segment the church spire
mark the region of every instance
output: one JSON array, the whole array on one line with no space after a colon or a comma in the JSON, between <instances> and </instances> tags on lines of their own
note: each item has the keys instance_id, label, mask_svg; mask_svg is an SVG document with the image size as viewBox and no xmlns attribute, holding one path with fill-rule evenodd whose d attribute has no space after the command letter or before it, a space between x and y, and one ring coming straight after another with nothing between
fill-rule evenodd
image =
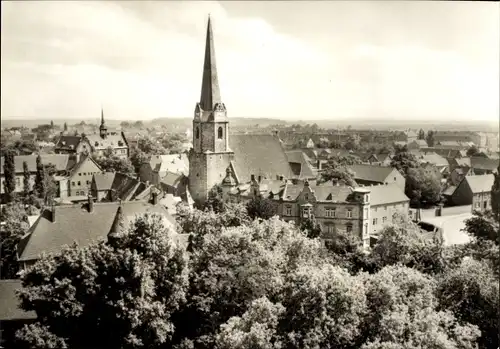
<instances>
[{"instance_id":1,"label":"church spire","mask_svg":"<svg viewBox=\"0 0 500 349\"><path fill-rule=\"evenodd\" d=\"M212 111L216 103L221 103L220 91L217 72L215 54L215 48L210 16L209 16L208 20L206 38L206 42L204 64L202 85L200 101L200 106L202 110L208 111Z\"/></svg>"},{"instance_id":2,"label":"church spire","mask_svg":"<svg viewBox=\"0 0 500 349\"><path fill-rule=\"evenodd\" d=\"M104 117L103 108L101 105L101 124L99 128L100 133L100 137L102 138L106 138L107 134L107 128L105 124Z\"/></svg>"}]
</instances>

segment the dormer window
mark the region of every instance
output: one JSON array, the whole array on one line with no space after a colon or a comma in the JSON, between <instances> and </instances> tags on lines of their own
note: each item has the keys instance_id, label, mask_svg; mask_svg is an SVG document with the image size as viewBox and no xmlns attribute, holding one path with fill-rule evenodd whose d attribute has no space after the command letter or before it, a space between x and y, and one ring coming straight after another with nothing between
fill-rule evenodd
<instances>
[{"instance_id":1,"label":"dormer window","mask_svg":"<svg viewBox=\"0 0 500 349\"><path fill-rule=\"evenodd\" d=\"M304 193L304 199L307 200L309 199L307 192L305 195Z\"/></svg>"}]
</instances>

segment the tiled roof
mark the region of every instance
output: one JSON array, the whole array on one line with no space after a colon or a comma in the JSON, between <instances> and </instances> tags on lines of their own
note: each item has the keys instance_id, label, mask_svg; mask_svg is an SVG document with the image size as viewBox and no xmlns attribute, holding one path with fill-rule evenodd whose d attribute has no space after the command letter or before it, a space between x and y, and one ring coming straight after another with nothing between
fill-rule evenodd
<instances>
[{"instance_id":1,"label":"tiled roof","mask_svg":"<svg viewBox=\"0 0 500 349\"><path fill-rule=\"evenodd\" d=\"M72 176L78 172L79 168L80 168L87 162L91 162L100 170L98 171L102 171L102 170L98 163L90 156L81 155L79 162L74 161L74 158L70 158L70 162L73 161L75 162L74 165L69 168L70 172L69 176L71 177Z\"/></svg>"},{"instance_id":2,"label":"tiled roof","mask_svg":"<svg viewBox=\"0 0 500 349\"><path fill-rule=\"evenodd\" d=\"M430 163L436 166L449 166L449 163L447 159L435 153L428 153L426 154L421 156L421 157L420 161L426 163Z\"/></svg>"},{"instance_id":3,"label":"tiled roof","mask_svg":"<svg viewBox=\"0 0 500 349\"><path fill-rule=\"evenodd\" d=\"M151 169L157 172L163 172L182 173L187 175L189 172L189 162L188 158L186 154L171 154L167 155L152 155L150 162Z\"/></svg>"},{"instance_id":4,"label":"tiled roof","mask_svg":"<svg viewBox=\"0 0 500 349\"><path fill-rule=\"evenodd\" d=\"M111 190L115 176L115 172L106 172L104 173L98 173L94 174L93 178L96 184L96 187L98 191L107 190Z\"/></svg>"},{"instance_id":5,"label":"tiled roof","mask_svg":"<svg viewBox=\"0 0 500 349\"><path fill-rule=\"evenodd\" d=\"M120 132L115 134L107 134L106 138L101 138L99 134L92 134L86 135L86 137L90 143L91 147L97 150L104 150L110 147L113 148L124 148L128 146L125 139Z\"/></svg>"},{"instance_id":6,"label":"tiled roof","mask_svg":"<svg viewBox=\"0 0 500 349\"><path fill-rule=\"evenodd\" d=\"M236 175L240 183L249 181L252 174L256 177L260 175L269 178L276 178L276 176L283 176L286 178L292 178L292 172L285 153L281 144L278 138L272 135L249 135L233 135L229 138L230 148L234 153L234 159L233 164Z\"/></svg>"},{"instance_id":7,"label":"tiled roof","mask_svg":"<svg viewBox=\"0 0 500 349\"><path fill-rule=\"evenodd\" d=\"M371 206L384 205L401 202L409 201L409 199L397 184L392 183L390 184L369 186L371 187L364 187L371 191L370 197L370 202Z\"/></svg>"},{"instance_id":8,"label":"tiled roof","mask_svg":"<svg viewBox=\"0 0 500 349\"><path fill-rule=\"evenodd\" d=\"M120 204L119 202L111 202L101 203L93 203L93 212L89 212L88 203L57 206L55 208L55 222L51 222L51 209L44 210L35 224L30 228L29 233L18 246L19 260L24 261L38 259L42 252L51 253L58 253L64 245L70 245L76 241L80 247L87 245L92 241L106 237L110 230ZM148 212L161 214L165 219L165 224L175 225L175 221L162 205L152 205L144 201L129 201L121 203L125 219L129 224L138 215Z\"/></svg>"},{"instance_id":9,"label":"tiled roof","mask_svg":"<svg viewBox=\"0 0 500 349\"><path fill-rule=\"evenodd\" d=\"M349 200L349 196L354 192L350 187L346 186L338 186L330 184L326 184L322 185L310 185L310 189L313 191L317 201L336 202L346 202ZM282 196L284 201L295 201L298 197L304 188L304 182L299 184L287 184L284 191L282 192Z\"/></svg>"},{"instance_id":10,"label":"tiled roof","mask_svg":"<svg viewBox=\"0 0 500 349\"><path fill-rule=\"evenodd\" d=\"M453 195L453 194L457 188L457 186L450 185L449 187L444 190L442 194L446 196L450 196Z\"/></svg>"},{"instance_id":11,"label":"tiled roof","mask_svg":"<svg viewBox=\"0 0 500 349\"><path fill-rule=\"evenodd\" d=\"M65 154L41 154L42 164L46 165L50 164L54 165L57 171L63 171L68 169L69 155ZM36 172L36 163L37 155L20 155L14 157L15 167L16 173L23 173L23 162L27 162L30 172ZM4 168L4 157L1 157L0 164L0 173L3 174Z\"/></svg>"},{"instance_id":12,"label":"tiled roof","mask_svg":"<svg viewBox=\"0 0 500 349\"><path fill-rule=\"evenodd\" d=\"M488 170L492 171L496 169L499 165L499 160L497 159L492 159L481 157L470 157L471 167L474 169Z\"/></svg>"},{"instance_id":13,"label":"tiled roof","mask_svg":"<svg viewBox=\"0 0 500 349\"><path fill-rule=\"evenodd\" d=\"M19 301L16 294L16 291L22 288L21 280L0 280L0 321L21 320L36 319L36 313L33 311L26 312L19 307Z\"/></svg>"},{"instance_id":14,"label":"tiled roof","mask_svg":"<svg viewBox=\"0 0 500 349\"><path fill-rule=\"evenodd\" d=\"M384 183L389 175L393 172L394 168L390 167L383 166L379 166L364 164L360 164L356 165L348 166L355 174L354 178L358 180L362 180L369 181Z\"/></svg>"},{"instance_id":15,"label":"tiled roof","mask_svg":"<svg viewBox=\"0 0 500 349\"><path fill-rule=\"evenodd\" d=\"M61 135L57 142L56 143L56 149L61 149L72 150L76 149L80 142L82 138L81 136L69 135Z\"/></svg>"},{"instance_id":16,"label":"tiled roof","mask_svg":"<svg viewBox=\"0 0 500 349\"><path fill-rule=\"evenodd\" d=\"M306 156L302 150L293 150L291 151L287 151L286 154L288 161L291 165L292 170L294 175L300 179L314 178L318 175L313 169L311 165L311 160Z\"/></svg>"},{"instance_id":17,"label":"tiled roof","mask_svg":"<svg viewBox=\"0 0 500 349\"><path fill-rule=\"evenodd\" d=\"M471 189L473 193L490 192L494 181L494 175L492 174L488 174L486 175L481 175L465 176L464 179L467 183Z\"/></svg>"},{"instance_id":18,"label":"tiled roof","mask_svg":"<svg viewBox=\"0 0 500 349\"><path fill-rule=\"evenodd\" d=\"M165 176L161 178L160 182L165 185L175 187L180 184L180 182L184 176L183 174L168 172L167 172Z\"/></svg>"}]
</instances>

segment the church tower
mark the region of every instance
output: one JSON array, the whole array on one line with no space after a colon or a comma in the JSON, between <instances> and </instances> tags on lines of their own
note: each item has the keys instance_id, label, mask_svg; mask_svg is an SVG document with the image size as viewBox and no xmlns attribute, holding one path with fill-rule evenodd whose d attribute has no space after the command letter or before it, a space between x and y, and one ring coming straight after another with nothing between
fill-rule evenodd
<instances>
[{"instance_id":1,"label":"church tower","mask_svg":"<svg viewBox=\"0 0 500 349\"><path fill-rule=\"evenodd\" d=\"M106 138L107 134L107 128L105 124L103 110L102 106L101 109L101 124L99 128L100 137L103 139Z\"/></svg>"},{"instance_id":2,"label":"church tower","mask_svg":"<svg viewBox=\"0 0 500 349\"><path fill-rule=\"evenodd\" d=\"M229 149L229 124L226 108L221 98L216 65L214 41L210 17L209 16L206 35L206 42L200 102L196 104L193 122L193 147L190 152L189 157L190 170L189 175L189 186L192 197L199 204L203 204L210 190L213 186L222 182L226 175L226 170L235 154Z\"/></svg>"}]
</instances>

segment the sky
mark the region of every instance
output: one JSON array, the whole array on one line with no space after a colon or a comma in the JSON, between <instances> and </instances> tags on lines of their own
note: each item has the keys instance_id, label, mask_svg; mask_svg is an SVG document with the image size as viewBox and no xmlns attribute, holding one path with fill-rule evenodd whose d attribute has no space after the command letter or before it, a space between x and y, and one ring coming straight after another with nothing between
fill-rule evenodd
<instances>
[{"instance_id":1,"label":"sky","mask_svg":"<svg viewBox=\"0 0 500 349\"><path fill-rule=\"evenodd\" d=\"M359 1L225 1L221 2L169 1L136 2L90 1L1 1L1 118L49 118L86 119L100 116L101 105L109 119L145 120L162 117L192 117L200 96L207 18L211 14L221 94L230 117L262 117L289 120L330 120L350 118L378 119L382 118L440 120L499 120L500 5L495 2Z\"/></svg>"}]
</instances>

